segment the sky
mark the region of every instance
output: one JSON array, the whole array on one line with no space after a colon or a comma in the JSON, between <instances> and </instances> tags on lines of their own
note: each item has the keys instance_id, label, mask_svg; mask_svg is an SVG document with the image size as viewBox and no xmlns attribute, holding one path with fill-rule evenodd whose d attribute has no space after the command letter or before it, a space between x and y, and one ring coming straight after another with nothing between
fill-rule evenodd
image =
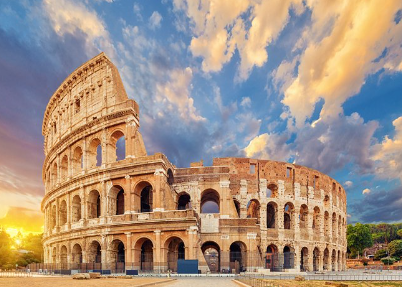
<instances>
[{"instance_id":1,"label":"sky","mask_svg":"<svg viewBox=\"0 0 402 287\"><path fill-rule=\"evenodd\" d=\"M348 208L348 222L397 222L402 220L402 1L388 1L241 0L108 1L48 0L4 1L0 2L0 225L38 232L43 224L39 206L44 193L41 171L44 158L41 125L48 100L65 78L81 64L103 51L119 69L128 95L140 104L140 124L148 154L163 152L177 167L188 167L191 162L203 160L205 165L211 165L213 157L233 156L277 160L308 166L331 176L343 185L347 192Z\"/></svg>"}]
</instances>

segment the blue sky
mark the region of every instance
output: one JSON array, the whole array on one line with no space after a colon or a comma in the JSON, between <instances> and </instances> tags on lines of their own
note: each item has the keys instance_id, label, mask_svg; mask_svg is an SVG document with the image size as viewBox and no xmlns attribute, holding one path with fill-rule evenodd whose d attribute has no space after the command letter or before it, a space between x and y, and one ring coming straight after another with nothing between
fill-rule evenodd
<instances>
[{"instance_id":1,"label":"blue sky","mask_svg":"<svg viewBox=\"0 0 402 287\"><path fill-rule=\"evenodd\" d=\"M141 129L148 153L163 152L176 166L185 167L191 162L201 160L210 165L213 157L239 156L286 161L308 166L328 174L344 185L348 195L349 222L402 221L402 3L398 1L329 1L216 1L212 0L192 1L101 1L56 0L32 1L0 1L0 189L0 218L19 207L37 211L44 192L41 177L43 157L42 117L49 98L64 78L85 61L104 51L119 69L128 94L140 104Z\"/></svg>"}]
</instances>

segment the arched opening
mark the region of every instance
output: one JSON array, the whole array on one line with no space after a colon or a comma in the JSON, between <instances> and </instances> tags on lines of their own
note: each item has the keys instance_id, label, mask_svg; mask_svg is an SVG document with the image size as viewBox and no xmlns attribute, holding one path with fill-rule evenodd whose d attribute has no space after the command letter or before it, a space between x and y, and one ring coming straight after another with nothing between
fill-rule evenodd
<instances>
[{"instance_id":1,"label":"arched opening","mask_svg":"<svg viewBox=\"0 0 402 287\"><path fill-rule=\"evenodd\" d=\"M152 212L153 208L153 190L151 185L147 185L142 189L140 197L141 197L141 212Z\"/></svg>"},{"instance_id":2,"label":"arched opening","mask_svg":"<svg viewBox=\"0 0 402 287\"><path fill-rule=\"evenodd\" d=\"M58 182L57 173L58 175L57 164L58 163L54 163L53 165L52 174L52 183L54 187Z\"/></svg>"},{"instance_id":3,"label":"arched opening","mask_svg":"<svg viewBox=\"0 0 402 287\"><path fill-rule=\"evenodd\" d=\"M201 248L205 259L209 268L211 273L215 273L219 272L220 268L220 248L218 244L214 242L210 241L208 241L203 244Z\"/></svg>"},{"instance_id":4,"label":"arched opening","mask_svg":"<svg viewBox=\"0 0 402 287\"><path fill-rule=\"evenodd\" d=\"M57 263L56 258L57 258L57 254L56 247L53 247L52 254L52 263Z\"/></svg>"},{"instance_id":5,"label":"arched opening","mask_svg":"<svg viewBox=\"0 0 402 287\"><path fill-rule=\"evenodd\" d=\"M89 193L88 200L88 217L89 219L94 218L99 218L101 214L101 204L100 195L98 191L97 190L93 190Z\"/></svg>"},{"instance_id":6,"label":"arched opening","mask_svg":"<svg viewBox=\"0 0 402 287\"><path fill-rule=\"evenodd\" d=\"M294 223L293 221L294 207L292 203L289 202L285 204L284 209L284 229L293 229L293 225Z\"/></svg>"},{"instance_id":7,"label":"arched opening","mask_svg":"<svg viewBox=\"0 0 402 287\"><path fill-rule=\"evenodd\" d=\"M201 213L219 213L220 211L220 200L219 193L216 191L212 189L207 189L202 193L201 198Z\"/></svg>"},{"instance_id":8,"label":"arched opening","mask_svg":"<svg viewBox=\"0 0 402 287\"><path fill-rule=\"evenodd\" d=\"M299 221L300 223L299 222L300 229L304 229L308 227L308 209L307 205L303 204L300 209Z\"/></svg>"},{"instance_id":9,"label":"arched opening","mask_svg":"<svg viewBox=\"0 0 402 287\"><path fill-rule=\"evenodd\" d=\"M321 221L320 210L318 206L314 207L313 222L312 227L315 233L319 233L320 231Z\"/></svg>"},{"instance_id":10,"label":"arched opening","mask_svg":"<svg viewBox=\"0 0 402 287\"><path fill-rule=\"evenodd\" d=\"M95 240L93 241L92 241L89 247L88 258L88 263L93 263L93 264L97 263L101 263L101 246L99 242ZM96 269L98 268L93 268Z\"/></svg>"},{"instance_id":11,"label":"arched opening","mask_svg":"<svg viewBox=\"0 0 402 287\"><path fill-rule=\"evenodd\" d=\"M332 235L334 240L336 238L337 230L336 224L337 224L336 220L336 216L335 211L332 215Z\"/></svg>"},{"instance_id":12,"label":"arched opening","mask_svg":"<svg viewBox=\"0 0 402 287\"><path fill-rule=\"evenodd\" d=\"M320 252L318 248L316 246L313 251L313 271L319 271L320 259Z\"/></svg>"},{"instance_id":13,"label":"arched opening","mask_svg":"<svg viewBox=\"0 0 402 287\"><path fill-rule=\"evenodd\" d=\"M190 195L185 192L181 193L180 193L178 198L177 209L179 210L183 210L190 209L191 207L190 199Z\"/></svg>"},{"instance_id":14,"label":"arched opening","mask_svg":"<svg viewBox=\"0 0 402 287\"><path fill-rule=\"evenodd\" d=\"M76 174L82 171L83 167L83 153L81 147L77 147L74 149L73 158L73 173Z\"/></svg>"},{"instance_id":15,"label":"arched opening","mask_svg":"<svg viewBox=\"0 0 402 287\"><path fill-rule=\"evenodd\" d=\"M283 268L286 269L290 269L294 268L294 253L291 247L289 246L285 246L283 250L284 262Z\"/></svg>"},{"instance_id":16,"label":"arched opening","mask_svg":"<svg viewBox=\"0 0 402 287\"><path fill-rule=\"evenodd\" d=\"M68 159L67 155L64 155L62 159L60 169L61 177L61 181L65 181L67 179L68 175Z\"/></svg>"},{"instance_id":17,"label":"arched opening","mask_svg":"<svg viewBox=\"0 0 402 287\"><path fill-rule=\"evenodd\" d=\"M309 260L308 252L308 248L304 247L301 249L300 266L300 270L303 271L309 271L308 268L308 258Z\"/></svg>"},{"instance_id":18,"label":"arched opening","mask_svg":"<svg viewBox=\"0 0 402 287\"><path fill-rule=\"evenodd\" d=\"M89 147L88 156L89 167L92 168L96 167L97 166L101 166L102 162L102 152L101 141L98 139L96 138L92 140Z\"/></svg>"},{"instance_id":19,"label":"arched opening","mask_svg":"<svg viewBox=\"0 0 402 287\"><path fill-rule=\"evenodd\" d=\"M78 264L82 263L82 249L80 245L79 244L75 244L73 247L72 252L72 262L76 264Z\"/></svg>"},{"instance_id":20,"label":"arched opening","mask_svg":"<svg viewBox=\"0 0 402 287\"><path fill-rule=\"evenodd\" d=\"M126 158L126 149L125 145L126 145L124 133L120 131L115 131L111 136L110 143L109 147L113 149L113 152L109 153L114 155L114 158L111 159L111 162L123 160Z\"/></svg>"},{"instance_id":21,"label":"arched opening","mask_svg":"<svg viewBox=\"0 0 402 287\"><path fill-rule=\"evenodd\" d=\"M276 246L272 244L268 246L266 252L266 257L265 261L266 265L266 269L270 269L271 271L275 271L277 270L279 265L278 258L278 250Z\"/></svg>"},{"instance_id":22,"label":"arched opening","mask_svg":"<svg viewBox=\"0 0 402 287\"><path fill-rule=\"evenodd\" d=\"M124 189L120 189L117 195L116 200L116 215L120 215L124 214L125 210L124 195Z\"/></svg>"},{"instance_id":23,"label":"arched opening","mask_svg":"<svg viewBox=\"0 0 402 287\"><path fill-rule=\"evenodd\" d=\"M340 239L341 235L342 225L342 220L341 215L339 215L338 220L338 236Z\"/></svg>"},{"instance_id":24,"label":"arched opening","mask_svg":"<svg viewBox=\"0 0 402 287\"><path fill-rule=\"evenodd\" d=\"M341 271L341 254L339 250L338 251L338 257L337 255L338 263L338 271Z\"/></svg>"},{"instance_id":25,"label":"arched opening","mask_svg":"<svg viewBox=\"0 0 402 287\"><path fill-rule=\"evenodd\" d=\"M324 251L323 264L323 270L328 271L329 271L329 251L327 247Z\"/></svg>"},{"instance_id":26,"label":"arched opening","mask_svg":"<svg viewBox=\"0 0 402 287\"><path fill-rule=\"evenodd\" d=\"M165 247L167 250L167 255L168 269L174 272L178 271L177 270L177 261L180 259L185 259L185 246L183 240L177 237L173 237L168 239L165 243Z\"/></svg>"},{"instance_id":27,"label":"arched opening","mask_svg":"<svg viewBox=\"0 0 402 287\"><path fill-rule=\"evenodd\" d=\"M336 253L335 249L332 250L331 263L332 267L332 271L336 271Z\"/></svg>"},{"instance_id":28,"label":"arched opening","mask_svg":"<svg viewBox=\"0 0 402 287\"><path fill-rule=\"evenodd\" d=\"M59 220L60 218L59 225L61 226L67 223L67 205L65 200L63 200L60 205L59 208Z\"/></svg>"},{"instance_id":29,"label":"arched opening","mask_svg":"<svg viewBox=\"0 0 402 287\"><path fill-rule=\"evenodd\" d=\"M324 200L324 206L325 208L329 208L330 206L330 200L328 195L325 195Z\"/></svg>"},{"instance_id":30,"label":"arched opening","mask_svg":"<svg viewBox=\"0 0 402 287\"><path fill-rule=\"evenodd\" d=\"M124 273L125 271L125 248L124 244L121 240L117 239L116 239L111 242L109 250L109 261L111 264L110 266L115 269L114 272L117 273Z\"/></svg>"},{"instance_id":31,"label":"arched opening","mask_svg":"<svg viewBox=\"0 0 402 287\"><path fill-rule=\"evenodd\" d=\"M325 211L324 214L324 234L325 236L329 236L330 234L330 227L331 227L329 214L328 211Z\"/></svg>"},{"instance_id":32,"label":"arched opening","mask_svg":"<svg viewBox=\"0 0 402 287\"><path fill-rule=\"evenodd\" d=\"M140 268L140 270L145 271L149 271L153 270L153 243L148 239L147 239L142 243L141 248Z\"/></svg>"},{"instance_id":33,"label":"arched opening","mask_svg":"<svg viewBox=\"0 0 402 287\"><path fill-rule=\"evenodd\" d=\"M269 184L267 187L267 191L266 194L267 198L277 198L278 196L278 189L277 185L273 184Z\"/></svg>"},{"instance_id":34,"label":"arched opening","mask_svg":"<svg viewBox=\"0 0 402 287\"><path fill-rule=\"evenodd\" d=\"M245 266L247 265L245 261L247 257L246 256L246 246L243 242L239 241L235 241L237 242L233 242L230 246L230 269L235 271L237 274L241 272L245 271Z\"/></svg>"},{"instance_id":35,"label":"arched opening","mask_svg":"<svg viewBox=\"0 0 402 287\"><path fill-rule=\"evenodd\" d=\"M276 225L277 219L277 210L278 208L276 203L272 202L271 202L267 204L267 228L277 228L277 223Z\"/></svg>"},{"instance_id":36,"label":"arched opening","mask_svg":"<svg viewBox=\"0 0 402 287\"><path fill-rule=\"evenodd\" d=\"M67 248L64 244L62 247L61 245L60 253L60 257L61 269L67 269Z\"/></svg>"},{"instance_id":37,"label":"arched opening","mask_svg":"<svg viewBox=\"0 0 402 287\"><path fill-rule=\"evenodd\" d=\"M173 173L171 169L168 169L167 174L167 181L169 185L172 185L174 182L174 178Z\"/></svg>"},{"instance_id":38,"label":"arched opening","mask_svg":"<svg viewBox=\"0 0 402 287\"><path fill-rule=\"evenodd\" d=\"M73 197L72 206L72 221L73 223L79 221L81 218L81 200L78 194Z\"/></svg>"},{"instance_id":39,"label":"arched opening","mask_svg":"<svg viewBox=\"0 0 402 287\"><path fill-rule=\"evenodd\" d=\"M249 201L247 205L247 218L256 218L257 220L257 225L260 221L260 204L258 200L254 199L253 199Z\"/></svg>"},{"instance_id":40,"label":"arched opening","mask_svg":"<svg viewBox=\"0 0 402 287\"><path fill-rule=\"evenodd\" d=\"M51 229L53 229L56 225L56 220L57 216L56 207L57 206L53 205L51 211Z\"/></svg>"},{"instance_id":41,"label":"arched opening","mask_svg":"<svg viewBox=\"0 0 402 287\"><path fill-rule=\"evenodd\" d=\"M239 219L240 217L240 213L241 215L240 210L240 203L239 201L234 199L234 203L236 211L236 213L238 217Z\"/></svg>"}]
</instances>

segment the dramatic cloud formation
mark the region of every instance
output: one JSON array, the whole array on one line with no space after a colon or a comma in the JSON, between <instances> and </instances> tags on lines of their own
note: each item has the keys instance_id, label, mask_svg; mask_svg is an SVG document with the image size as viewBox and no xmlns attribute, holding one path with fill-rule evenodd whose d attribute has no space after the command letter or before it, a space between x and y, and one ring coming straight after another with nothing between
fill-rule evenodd
<instances>
[{"instance_id":1,"label":"dramatic cloud formation","mask_svg":"<svg viewBox=\"0 0 402 287\"><path fill-rule=\"evenodd\" d=\"M26 208L11 206L6 215L2 218L0 218L0 226L6 228L13 228L20 229L22 228L25 233L35 233L39 232L43 230L43 215L40 211Z\"/></svg>"}]
</instances>

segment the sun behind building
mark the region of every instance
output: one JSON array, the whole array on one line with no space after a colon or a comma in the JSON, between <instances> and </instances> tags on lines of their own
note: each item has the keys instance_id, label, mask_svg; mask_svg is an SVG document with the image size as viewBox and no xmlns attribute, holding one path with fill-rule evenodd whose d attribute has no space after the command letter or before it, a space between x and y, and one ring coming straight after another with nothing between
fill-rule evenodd
<instances>
[{"instance_id":1,"label":"sun behind building","mask_svg":"<svg viewBox=\"0 0 402 287\"><path fill-rule=\"evenodd\" d=\"M176 271L178 259L198 259L200 272L238 272L244 270L268 269L272 271L294 270L344 270L346 259L346 194L341 185L330 177L307 167L281 162L243 158L214 158L212 166L204 167L202 162L192 163L190 168L177 168L161 153L148 155L140 132L139 107L135 101L128 98L117 69L102 52L81 66L66 78L51 98L45 112L42 129L45 155L43 171L46 193L42 203L42 210L45 214L44 248L45 262L55 270L93 270L104 269L118 271L133 269L143 272L155 271L159 272Z\"/></svg>"}]
</instances>

